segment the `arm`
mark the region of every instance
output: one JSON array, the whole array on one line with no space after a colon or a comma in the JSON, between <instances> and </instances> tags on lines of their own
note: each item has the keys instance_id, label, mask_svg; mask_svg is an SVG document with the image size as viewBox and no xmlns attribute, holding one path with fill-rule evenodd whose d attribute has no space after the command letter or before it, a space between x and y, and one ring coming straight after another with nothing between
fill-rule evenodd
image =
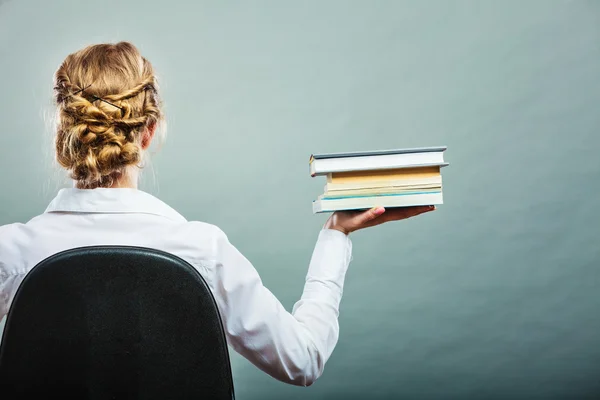
<instances>
[{"instance_id":1,"label":"arm","mask_svg":"<svg viewBox=\"0 0 600 400\"><path fill-rule=\"evenodd\" d=\"M390 221L405 219L435 209L431 206L392 209L388 212L381 207L361 212L337 212L332 214L319 234L311 259L301 299L295 304L291 313L287 312L282 305L268 289L264 287L258 273L249 261L230 243L222 231L218 230L213 252L214 256L212 265L208 267L209 282L222 316L228 341L235 350L259 368L278 380L300 386L309 386L321 376L325 364L331 355L337 342L339 333L338 316L346 271L351 258L352 244L347 234L356 230Z\"/></svg>"},{"instance_id":2,"label":"arm","mask_svg":"<svg viewBox=\"0 0 600 400\"><path fill-rule=\"evenodd\" d=\"M13 297L25 274L24 270L16 265L22 258L18 254L19 246L11 245L11 239L15 237L15 228L19 224L0 225L0 321L4 319L8 312L12 296Z\"/></svg>"},{"instance_id":3,"label":"arm","mask_svg":"<svg viewBox=\"0 0 600 400\"><path fill-rule=\"evenodd\" d=\"M2 269L2 265L0 265L0 321L5 318L9 310L10 305L12 298L15 294L25 275L24 274L6 275Z\"/></svg>"},{"instance_id":4,"label":"arm","mask_svg":"<svg viewBox=\"0 0 600 400\"><path fill-rule=\"evenodd\" d=\"M269 290L264 287L258 273L248 260L229 242L225 234L220 230L216 244L216 259L212 267L211 280L216 300L221 312L229 344L239 353L259 368L280 381L301 386L309 386L322 374L324 366L337 343L339 331L338 318L345 274L351 258L351 242L347 235L337 230L324 229L319 234L310 263L302 296L290 314Z\"/></svg>"}]
</instances>

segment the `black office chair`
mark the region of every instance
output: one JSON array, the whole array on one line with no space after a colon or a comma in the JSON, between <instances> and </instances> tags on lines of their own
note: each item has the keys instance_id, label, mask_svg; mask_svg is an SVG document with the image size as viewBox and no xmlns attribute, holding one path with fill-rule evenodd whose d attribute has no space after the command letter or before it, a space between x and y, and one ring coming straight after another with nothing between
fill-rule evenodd
<instances>
[{"instance_id":1,"label":"black office chair","mask_svg":"<svg viewBox=\"0 0 600 400\"><path fill-rule=\"evenodd\" d=\"M234 391L228 350L220 315L211 292L200 274L187 262L170 254L147 248L111 246L97 246L69 250L49 257L30 271L17 291L8 314L0 351L0 396L1 400L54 398L63 399L234 399Z\"/></svg>"}]
</instances>

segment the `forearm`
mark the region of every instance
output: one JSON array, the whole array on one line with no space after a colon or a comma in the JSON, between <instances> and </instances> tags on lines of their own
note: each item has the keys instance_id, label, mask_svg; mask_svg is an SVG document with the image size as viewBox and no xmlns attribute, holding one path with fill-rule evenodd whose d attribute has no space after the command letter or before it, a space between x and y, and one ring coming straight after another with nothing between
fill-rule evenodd
<instances>
[{"instance_id":1,"label":"forearm","mask_svg":"<svg viewBox=\"0 0 600 400\"><path fill-rule=\"evenodd\" d=\"M221 262L213 267L216 274L214 290L218 293L216 297L223 315L228 339L233 348L262 370L280 381L296 385L309 386L322 374L324 366L333 351L339 336L338 314L345 276L351 256L351 242L347 236L337 231L323 230L319 234L310 263L302 296L290 314L268 289L264 287L255 269L234 247L222 241L220 254Z\"/></svg>"}]
</instances>

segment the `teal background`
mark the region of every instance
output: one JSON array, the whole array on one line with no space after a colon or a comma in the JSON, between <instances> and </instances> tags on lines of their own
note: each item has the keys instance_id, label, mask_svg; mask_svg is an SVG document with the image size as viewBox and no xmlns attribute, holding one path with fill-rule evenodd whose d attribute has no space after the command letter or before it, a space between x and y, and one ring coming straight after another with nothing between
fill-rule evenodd
<instances>
[{"instance_id":1,"label":"teal background","mask_svg":"<svg viewBox=\"0 0 600 400\"><path fill-rule=\"evenodd\" d=\"M353 233L354 252L341 305L341 338L322 376L311 388L299 388L277 382L234 353L232 361L238 399L579 399L600 397L600 153L600 1L173 1L167 2L106 0L101 2L5 0L0 6L0 224L23 222L43 211L58 189L69 184L53 163L51 126L44 118L51 110L52 73L67 54L94 42L130 40L153 62L160 76L168 117L168 140L146 172L142 188L160 197L188 218L217 224L254 264L264 281L289 311L300 295L314 242L326 216L311 214L311 201L322 192L324 181L307 174L310 153L446 145L449 167L444 170L445 204L432 214Z\"/></svg>"}]
</instances>

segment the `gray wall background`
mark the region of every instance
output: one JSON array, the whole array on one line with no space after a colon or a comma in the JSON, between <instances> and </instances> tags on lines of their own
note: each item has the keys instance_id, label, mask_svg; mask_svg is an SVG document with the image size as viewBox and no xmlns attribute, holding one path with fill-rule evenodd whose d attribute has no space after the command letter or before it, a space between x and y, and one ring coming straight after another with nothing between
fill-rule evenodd
<instances>
[{"instance_id":1,"label":"gray wall background","mask_svg":"<svg viewBox=\"0 0 600 400\"><path fill-rule=\"evenodd\" d=\"M99 2L11 0L0 4L0 224L26 221L43 210L59 188L69 184L52 164L51 132L43 118L51 103L52 73L67 54L93 42L131 40L159 70L169 121L169 138L144 178L143 189L157 195L189 218L217 224L255 265L266 284L288 308L299 298L310 255L325 216L311 214L311 201L321 192L324 182L307 174L310 153L448 144L447 158L452 165L444 170L445 204L432 214L352 234L354 254L341 307L341 338L322 378L309 388L291 387L269 378L235 353L232 360L237 394L240 399L578 399L600 397L600 248L599 243L600 207L600 1L194 1L112 1Z\"/></svg>"}]
</instances>

